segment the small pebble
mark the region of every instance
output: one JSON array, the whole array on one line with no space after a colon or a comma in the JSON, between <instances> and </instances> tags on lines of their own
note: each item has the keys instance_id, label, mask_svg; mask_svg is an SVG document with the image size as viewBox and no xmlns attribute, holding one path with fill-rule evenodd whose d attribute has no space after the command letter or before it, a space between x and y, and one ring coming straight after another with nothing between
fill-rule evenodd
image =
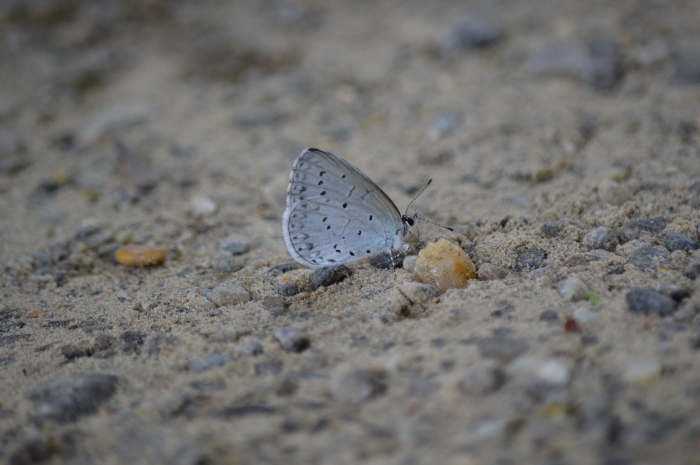
<instances>
[{"instance_id":1,"label":"small pebble","mask_svg":"<svg viewBox=\"0 0 700 465\"><path fill-rule=\"evenodd\" d=\"M383 394L386 390L386 386L379 375L359 368L347 368L333 375L330 384L330 388L334 398L340 401L355 404L359 404Z\"/></svg>"},{"instance_id":2,"label":"small pebble","mask_svg":"<svg viewBox=\"0 0 700 465\"><path fill-rule=\"evenodd\" d=\"M212 260L212 268L218 271L232 272L240 270L244 266L229 252L223 251L222 253L221 251L216 254Z\"/></svg>"},{"instance_id":3,"label":"small pebble","mask_svg":"<svg viewBox=\"0 0 700 465\"><path fill-rule=\"evenodd\" d=\"M700 260L696 260L691 262L690 262L685 266L683 274L688 278L692 280L697 279L700 274Z\"/></svg>"},{"instance_id":4,"label":"small pebble","mask_svg":"<svg viewBox=\"0 0 700 465\"><path fill-rule=\"evenodd\" d=\"M667 249L671 252L678 250L680 250L688 252L693 250L697 250L700 246L697 242L686 235L681 233L674 232L666 236L665 244Z\"/></svg>"},{"instance_id":5,"label":"small pebble","mask_svg":"<svg viewBox=\"0 0 700 465\"><path fill-rule=\"evenodd\" d=\"M284 328L286 329L281 329L274 332L275 337L286 352L297 353L304 351L311 345L308 336L301 334L295 330L290 328Z\"/></svg>"},{"instance_id":6,"label":"small pebble","mask_svg":"<svg viewBox=\"0 0 700 465\"><path fill-rule=\"evenodd\" d=\"M503 30L491 21L485 18L476 16L472 16L463 20L451 29L447 35L441 40L440 47L443 51L456 50L461 50L485 48L491 46L503 38Z\"/></svg>"},{"instance_id":7,"label":"small pebble","mask_svg":"<svg viewBox=\"0 0 700 465\"><path fill-rule=\"evenodd\" d=\"M675 300L680 301L691 295L691 290L680 285L676 284L664 283L666 284L659 284L654 286L653 290L669 296Z\"/></svg>"},{"instance_id":8,"label":"small pebble","mask_svg":"<svg viewBox=\"0 0 700 465\"><path fill-rule=\"evenodd\" d=\"M634 288L626 294L626 301L629 312L646 315L653 314L657 314L662 317L670 315L676 310L676 303L673 298L652 289Z\"/></svg>"},{"instance_id":9,"label":"small pebble","mask_svg":"<svg viewBox=\"0 0 700 465\"><path fill-rule=\"evenodd\" d=\"M577 277L570 277L559 282L557 289L564 299L571 301L583 300L587 298L587 295L590 291L587 285Z\"/></svg>"},{"instance_id":10,"label":"small pebble","mask_svg":"<svg viewBox=\"0 0 700 465\"><path fill-rule=\"evenodd\" d=\"M617 234L611 228L603 227L597 227L587 233L583 238L582 242L584 246L590 249L601 249L610 252L614 252L616 248L620 243Z\"/></svg>"},{"instance_id":11,"label":"small pebble","mask_svg":"<svg viewBox=\"0 0 700 465\"><path fill-rule=\"evenodd\" d=\"M559 316L557 312L553 310L544 310L539 316L539 320L542 321L557 321L559 320Z\"/></svg>"},{"instance_id":12,"label":"small pebble","mask_svg":"<svg viewBox=\"0 0 700 465\"><path fill-rule=\"evenodd\" d=\"M117 376L98 373L77 373L46 381L41 383L33 388L26 394L27 398L35 403L35 408L32 415L35 421L42 423L49 420L61 423L72 423L84 416L94 413L116 393L119 380Z\"/></svg>"},{"instance_id":13,"label":"small pebble","mask_svg":"<svg viewBox=\"0 0 700 465\"><path fill-rule=\"evenodd\" d=\"M481 362L469 367L464 375L458 382L458 387L462 392L472 395L488 395L498 390L505 383L505 376L502 370L493 362Z\"/></svg>"},{"instance_id":14,"label":"small pebble","mask_svg":"<svg viewBox=\"0 0 700 465\"><path fill-rule=\"evenodd\" d=\"M630 256L629 263L643 271L649 271L656 272L660 267L664 267L670 260L669 253L666 249L662 249L653 247L641 247L633 252Z\"/></svg>"},{"instance_id":15,"label":"small pebble","mask_svg":"<svg viewBox=\"0 0 700 465\"><path fill-rule=\"evenodd\" d=\"M128 330L130 331L125 331L118 336L119 344L120 349L125 353L135 353L139 352L141 346L143 345L149 334L149 333L140 331Z\"/></svg>"},{"instance_id":16,"label":"small pebble","mask_svg":"<svg viewBox=\"0 0 700 465\"><path fill-rule=\"evenodd\" d=\"M428 134L429 138L434 141L438 140L452 133L458 129L461 123L462 119L461 115L453 113L443 113L435 118L429 127ZM432 160L432 163L427 163L436 165L444 163L439 163L439 156L437 160Z\"/></svg>"},{"instance_id":17,"label":"small pebble","mask_svg":"<svg viewBox=\"0 0 700 465\"><path fill-rule=\"evenodd\" d=\"M527 351L530 348L524 340L505 337L485 337L477 339L477 347L482 358L493 358L503 362L506 362L511 360Z\"/></svg>"},{"instance_id":18,"label":"small pebble","mask_svg":"<svg viewBox=\"0 0 700 465\"><path fill-rule=\"evenodd\" d=\"M286 310L289 306L289 304L283 297L279 296L264 298L262 302L262 307L270 312L271 316L276 317L281 316Z\"/></svg>"},{"instance_id":19,"label":"small pebble","mask_svg":"<svg viewBox=\"0 0 700 465\"><path fill-rule=\"evenodd\" d=\"M248 291L243 286L235 284L225 284L216 286L213 290L211 300L218 306L231 306L250 301L251 297Z\"/></svg>"},{"instance_id":20,"label":"small pebble","mask_svg":"<svg viewBox=\"0 0 700 465\"><path fill-rule=\"evenodd\" d=\"M552 385L561 386L567 385L570 381L571 377L571 373L569 367L563 362L557 359L550 359L542 361L540 365L536 367L535 375L539 380Z\"/></svg>"},{"instance_id":21,"label":"small pebble","mask_svg":"<svg viewBox=\"0 0 700 465\"><path fill-rule=\"evenodd\" d=\"M248 355L255 356L260 355L264 353L264 348L259 342L255 341L251 341L242 345L238 349L239 351Z\"/></svg>"},{"instance_id":22,"label":"small pebble","mask_svg":"<svg viewBox=\"0 0 700 465\"><path fill-rule=\"evenodd\" d=\"M574 310L572 316L579 324L583 325L592 323L596 323L600 321L600 317L599 313L595 312L588 308L584 307L579 307Z\"/></svg>"},{"instance_id":23,"label":"small pebble","mask_svg":"<svg viewBox=\"0 0 700 465\"><path fill-rule=\"evenodd\" d=\"M132 266L148 266L162 263L165 259L168 253L168 249L164 247L135 245L129 245L118 248L115 252L115 258L119 263Z\"/></svg>"},{"instance_id":24,"label":"small pebble","mask_svg":"<svg viewBox=\"0 0 700 465\"><path fill-rule=\"evenodd\" d=\"M440 239L436 242L429 244L420 251L415 270L416 277L422 282L433 285L442 292L452 288L464 288L469 280L477 277L474 265L464 251L459 247L444 239Z\"/></svg>"},{"instance_id":25,"label":"small pebble","mask_svg":"<svg viewBox=\"0 0 700 465\"><path fill-rule=\"evenodd\" d=\"M537 269L543 266L547 256L547 252L541 249L535 248L519 252L516 258L514 269L519 272Z\"/></svg>"},{"instance_id":26,"label":"small pebble","mask_svg":"<svg viewBox=\"0 0 700 465\"><path fill-rule=\"evenodd\" d=\"M505 278L508 275L509 271L508 269L500 266L489 263L483 263L479 268L478 273L478 277L482 280L497 280Z\"/></svg>"},{"instance_id":27,"label":"small pebble","mask_svg":"<svg viewBox=\"0 0 700 465\"><path fill-rule=\"evenodd\" d=\"M187 368L188 372L193 373L199 373L215 368L222 366L232 360L231 358L225 355L221 354L215 354L210 356L192 361Z\"/></svg>"},{"instance_id":28,"label":"small pebble","mask_svg":"<svg viewBox=\"0 0 700 465\"><path fill-rule=\"evenodd\" d=\"M627 183L618 183L609 178L601 181L598 186L598 192L602 200L611 205L619 206L632 199L634 194L634 189Z\"/></svg>"},{"instance_id":29,"label":"small pebble","mask_svg":"<svg viewBox=\"0 0 700 465\"><path fill-rule=\"evenodd\" d=\"M270 267L269 272L274 276L278 276L285 273L300 268L300 264L294 261L287 261L289 262L284 262L280 264Z\"/></svg>"},{"instance_id":30,"label":"small pebble","mask_svg":"<svg viewBox=\"0 0 700 465\"><path fill-rule=\"evenodd\" d=\"M250 250L250 246L248 242L241 240L228 240L221 243L218 250L220 252L226 252L233 255L241 255L246 253Z\"/></svg>"},{"instance_id":31,"label":"small pebble","mask_svg":"<svg viewBox=\"0 0 700 465\"><path fill-rule=\"evenodd\" d=\"M290 297L298 294L300 291L297 286L293 283L288 281L280 281L275 287L275 292L281 296Z\"/></svg>"},{"instance_id":32,"label":"small pebble","mask_svg":"<svg viewBox=\"0 0 700 465\"><path fill-rule=\"evenodd\" d=\"M196 195L190 200L192 214L195 216L203 216L210 215L216 212L217 208L216 204L210 197L203 195Z\"/></svg>"},{"instance_id":33,"label":"small pebble","mask_svg":"<svg viewBox=\"0 0 700 465\"><path fill-rule=\"evenodd\" d=\"M544 223L541 225L540 229L543 235L548 238L552 238L561 236L564 232L567 226L569 226L572 224L570 220L564 219L565 220L560 220Z\"/></svg>"},{"instance_id":34,"label":"small pebble","mask_svg":"<svg viewBox=\"0 0 700 465\"><path fill-rule=\"evenodd\" d=\"M643 386L648 386L654 383L660 378L662 369L661 365L658 361L648 360L634 362L625 369L622 377L625 382Z\"/></svg>"},{"instance_id":35,"label":"small pebble","mask_svg":"<svg viewBox=\"0 0 700 465\"><path fill-rule=\"evenodd\" d=\"M415 271L416 264L418 260L418 256L416 255L410 255L406 257L405 257L402 264L404 270L410 273L416 272Z\"/></svg>"},{"instance_id":36,"label":"small pebble","mask_svg":"<svg viewBox=\"0 0 700 465\"><path fill-rule=\"evenodd\" d=\"M381 252L371 256L368 261L371 265L377 268L382 269L392 269L401 266L403 261L404 255L403 253L397 254L393 252Z\"/></svg>"},{"instance_id":37,"label":"small pebble","mask_svg":"<svg viewBox=\"0 0 700 465\"><path fill-rule=\"evenodd\" d=\"M314 291L323 286L327 287L333 284L340 282L349 277L352 276L352 272L346 265L334 265L336 266L325 267L314 270L311 280L311 290Z\"/></svg>"},{"instance_id":38,"label":"small pebble","mask_svg":"<svg viewBox=\"0 0 700 465\"><path fill-rule=\"evenodd\" d=\"M637 239L645 235L651 235L653 236L663 231L668 223L668 221L660 217L656 217L639 220L634 220L626 222L619 231L618 236L621 243L625 243L635 239Z\"/></svg>"}]
</instances>

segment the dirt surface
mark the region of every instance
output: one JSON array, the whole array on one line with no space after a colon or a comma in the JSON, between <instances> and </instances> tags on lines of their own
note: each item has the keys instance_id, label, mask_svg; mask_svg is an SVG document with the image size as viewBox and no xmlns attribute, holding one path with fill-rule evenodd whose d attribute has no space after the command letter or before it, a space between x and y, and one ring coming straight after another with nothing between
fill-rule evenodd
<instances>
[{"instance_id":1,"label":"dirt surface","mask_svg":"<svg viewBox=\"0 0 700 465\"><path fill-rule=\"evenodd\" d=\"M695 1L471 2L266 0L244 2L16 0L0 3L0 462L10 464L49 463L250 464L254 463L491 464L697 464L700 439L700 253L697 249L700 208L700 9ZM443 293L418 281L408 269L380 269L363 260L348 265L349 271L321 276L291 262L280 231L287 185L294 160L305 147L317 147L343 157L371 176L403 210L430 177L435 182L414 204L420 215L455 229L454 233L421 222L419 247L443 237L465 249L482 278ZM164 263L143 268L115 261L117 248L129 243L168 248Z\"/></svg>"}]
</instances>

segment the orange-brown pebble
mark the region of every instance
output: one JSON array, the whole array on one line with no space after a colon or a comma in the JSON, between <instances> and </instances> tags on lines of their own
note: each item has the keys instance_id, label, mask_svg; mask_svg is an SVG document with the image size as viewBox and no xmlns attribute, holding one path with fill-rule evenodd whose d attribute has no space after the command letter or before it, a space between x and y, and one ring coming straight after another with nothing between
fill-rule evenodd
<instances>
[{"instance_id":1,"label":"orange-brown pebble","mask_svg":"<svg viewBox=\"0 0 700 465\"><path fill-rule=\"evenodd\" d=\"M148 266L157 264L163 262L168 252L168 249L164 247L136 245L127 245L117 249L115 253L115 257L118 262L126 265L139 266Z\"/></svg>"},{"instance_id":2,"label":"orange-brown pebble","mask_svg":"<svg viewBox=\"0 0 700 465\"><path fill-rule=\"evenodd\" d=\"M465 252L459 247L444 239L428 245L419 253L415 268L415 273L418 279L428 284L433 285L443 292L451 288L464 288L470 279L475 279L477 275L473 264Z\"/></svg>"},{"instance_id":3,"label":"orange-brown pebble","mask_svg":"<svg viewBox=\"0 0 700 465\"><path fill-rule=\"evenodd\" d=\"M40 312L36 310L31 310L33 311L28 312L26 316L28 318L37 318L41 316L41 314Z\"/></svg>"}]
</instances>

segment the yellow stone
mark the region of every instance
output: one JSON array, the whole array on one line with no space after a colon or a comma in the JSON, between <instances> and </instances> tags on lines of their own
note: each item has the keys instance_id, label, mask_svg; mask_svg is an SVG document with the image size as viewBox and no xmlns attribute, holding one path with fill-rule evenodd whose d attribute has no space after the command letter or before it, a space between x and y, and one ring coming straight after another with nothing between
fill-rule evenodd
<instances>
[{"instance_id":1,"label":"yellow stone","mask_svg":"<svg viewBox=\"0 0 700 465\"><path fill-rule=\"evenodd\" d=\"M148 266L157 264L163 262L168 253L168 249L164 247L133 245L127 245L117 249L115 253L115 257L118 262L126 265L137 266Z\"/></svg>"},{"instance_id":2,"label":"yellow stone","mask_svg":"<svg viewBox=\"0 0 700 465\"><path fill-rule=\"evenodd\" d=\"M415 276L423 282L434 286L443 292L451 288L464 288L470 279L475 279L477 276L475 268L471 260L461 248L445 239L441 239L428 245L419 253L415 268Z\"/></svg>"}]
</instances>

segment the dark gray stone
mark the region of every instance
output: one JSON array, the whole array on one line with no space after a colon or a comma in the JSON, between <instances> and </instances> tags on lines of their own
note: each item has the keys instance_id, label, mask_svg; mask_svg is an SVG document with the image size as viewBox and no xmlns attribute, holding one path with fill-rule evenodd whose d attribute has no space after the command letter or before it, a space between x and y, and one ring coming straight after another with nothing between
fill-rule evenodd
<instances>
[{"instance_id":1,"label":"dark gray stone","mask_svg":"<svg viewBox=\"0 0 700 465\"><path fill-rule=\"evenodd\" d=\"M227 419L244 417L254 415L268 415L277 413L279 409L264 405L247 405L237 405L224 408L218 411L216 416Z\"/></svg>"},{"instance_id":2,"label":"dark gray stone","mask_svg":"<svg viewBox=\"0 0 700 465\"><path fill-rule=\"evenodd\" d=\"M0 358L0 368L8 366L14 363L15 363L16 360L12 357L4 357Z\"/></svg>"},{"instance_id":3,"label":"dark gray stone","mask_svg":"<svg viewBox=\"0 0 700 465\"><path fill-rule=\"evenodd\" d=\"M557 312L553 310L544 310L539 316L539 320L542 321L557 321L559 320L559 316Z\"/></svg>"},{"instance_id":4,"label":"dark gray stone","mask_svg":"<svg viewBox=\"0 0 700 465\"><path fill-rule=\"evenodd\" d=\"M282 296L289 297L297 295L300 291L296 285L288 281L284 281L277 284L275 288L276 293Z\"/></svg>"},{"instance_id":5,"label":"dark gray stone","mask_svg":"<svg viewBox=\"0 0 700 465\"><path fill-rule=\"evenodd\" d=\"M269 270L272 275L276 276L286 273L293 270L300 268L300 264L294 261L287 261L289 262L284 262L280 264L272 266Z\"/></svg>"},{"instance_id":6,"label":"dark gray stone","mask_svg":"<svg viewBox=\"0 0 700 465\"><path fill-rule=\"evenodd\" d=\"M542 267L547 256L547 252L541 249L533 248L535 249L528 249L517 254L514 269L519 272L536 269Z\"/></svg>"},{"instance_id":7,"label":"dark gray stone","mask_svg":"<svg viewBox=\"0 0 700 465\"><path fill-rule=\"evenodd\" d=\"M560 220L549 222L543 223L540 229L542 233L545 237L552 238L558 237L562 235L565 231L566 227L571 225L571 220Z\"/></svg>"},{"instance_id":8,"label":"dark gray stone","mask_svg":"<svg viewBox=\"0 0 700 465\"><path fill-rule=\"evenodd\" d=\"M391 269L402 266L405 255L406 254L393 252L381 252L371 256L368 261L373 266L380 269Z\"/></svg>"},{"instance_id":9,"label":"dark gray stone","mask_svg":"<svg viewBox=\"0 0 700 465\"><path fill-rule=\"evenodd\" d=\"M17 322L8 323L1 325L0 326L0 333L4 333L12 331L15 329L19 329L25 326L25 322L19 321Z\"/></svg>"},{"instance_id":10,"label":"dark gray stone","mask_svg":"<svg viewBox=\"0 0 700 465\"><path fill-rule=\"evenodd\" d=\"M343 265L336 265L334 266L319 268L315 270L311 278L311 289L315 291L322 286L329 286L338 282L340 282L352 275L352 271L347 267Z\"/></svg>"},{"instance_id":11,"label":"dark gray stone","mask_svg":"<svg viewBox=\"0 0 700 465\"><path fill-rule=\"evenodd\" d=\"M41 383L27 393L27 398L36 403L32 417L36 422L55 421L61 423L71 423L82 417L96 412L98 408L110 399L116 392L119 380L117 376L95 373L78 373L58 378Z\"/></svg>"},{"instance_id":12,"label":"dark gray stone","mask_svg":"<svg viewBox=\"0 0 700 465\"><path fill-rule=\"evenodd\" d=\"M308 337L299 333L295 330L290 328L286 328L275 331L274 335L284 350L291 353L298 353L307 349L310 345L310 341Z\"/></svg>"},{"instance_id":13,"label":"dark gray stone","mask_svg":"<svg viewBox=\"0 0 700 465\"><path fill-rule=\"evenodd\" d=\"M671 297L651 289L639 288L633 288L626 296L627 307L630 312L646 315L653 314L657 314L662 317L672 314L676 308L676 301Z\"/></svg>"},{"instance_id":14,"label":"dark gray stone","mask_svg":"<svg viewBox=\"0 0 700 465\"><path fill-rule=\"evenodd\" d=\"M68 345L61 350L62 354L67 360L71 360L82 357L86 357L92 353L85 347L73 345Z\"/></svg>"},{"instance_id":15,"label":"dark gray stone","mask_svg":"<svg viewBox=\"0 0 700 465\"><path fill-rule=\"evenodd\" d=\"M38 430L30 429L17 443L8 448L6 457L8 465L28 465L42 463L51 457L58 450L51 441L47 441Z\"/></svg>"},{"instance_id":16,"label":"dark gray stone","mask_svg":"<svg viewBox=\"0 0 700 465\"><path fill-rule=\"evenodd\" d=\"M654 236L662 232L668 223L666 219L658 217L636 220L629 221L622 226L618 233L619 239L623 244L632 240L637 239L645 235L650 235Z\"/></svg>"},{"instance_id":17,"label":"dark gray stone","mask_svg":"<svg viewBox=\"0 0 700 465\"><path fill-rule=\"evenodd\" d=\"M618 42L613 39L600 38L591 42L589 46L589 59L583 63L580 73L580 79L594 89L601 91L609 91L616 87L622 78L624 71L623 63Z\"/></svg>"},{"instance_id":18,"label":"dark gray stone","mask_svg":"<svg viewBox=\"0 0 700 465\"><path fill-rule=\"evenodd\" d=\"M231 358L225 355L221 354L213 354L213 355L195 360L189 363L187 370L191 373L199 373L215 368L222 366L227 363L231 361Z\"/></svg>"},{"instance_id":19,"label":"dark gray stone","mask_svg":"<svg viewBox=\"0 0 700 465\"><path fill-rule=\"evenodd\" d=\"M672 80L674 84L683 85L695 85L700 84L700 52L696 51L684 51L686 50L674 52L675 69Z\"/></svg>"},{"instance_id":20,"label":"dark gray stone","mask_svg":"<svg viewBox=\"0 0 700 465\"><path fill-rule=\"evenodd\" d=\"M443 51L477 49L489 47L502 39L503 35L503 30L491 21L485 18L476 16L472 16L463 20L458 24L450 29L447 35L441 41L439 45Z\"/></svg>"},{"instance_id":21,"label":"dark gray stone","mask_svg":"<svg viewBox=\"0 0 700 465\"><path fill-rule=\"evenodd\" d=\"M674 232L666 236L665 244L667 249L671 252L678 250L684 251L688 252L692 250L697 250L700 246L697 242L686 235L681 233Z\"/></svg>"},{"instance_id":22,"label":"dark gray stone","mask_svg":"<svg viewBox=\"0 0 700 465\"><path fill-rule=\"evenodd\" d=\"M636 250L630 255L629 262L631 264L643 271L657 271L659 267L662 267L668 263L670 259L668 250L652 247L643 247Z\"/></svg>"},{"instance_id":23,"label":"dark gray stone","mask_svg":"<svg viewBox=\"0 0 700 465\"><path fill-rule=\"evenodd\" d=\"M378 374L357 368L349 368L335 375L331 380L331 392L336 399L342 402L357 404L365 402L382 394L386 391L386 385Z\"/></svg>"},{"instance_id":24,"label":"dark gray stone","mask_svg":"<svg viewBox=\"0 0 700 465\"><path fill-rule=\"evenodd\" d=\"M283 297L279 296L265 298L262 302L262 307L270 312L271 316L277 317L282 315L290 305Z\"/></svg>"},{"instance_id":25,"label":"dark gray stone","mask_svg":"<svg viewBox=\"0 0 700 465\"><path fill-rule=\"evenodd\" d=\"M692 280L697 279L700 274L700 260L696 260L691 262L690 262L685 266L684 271L684 276ZM0 338L0 346L2 345L1 340L3 338Z\"/></svg>"},{"instance_id":26,"label":"dark gray stone","mask_svg":"<svg viewBox=\"0 0 700 465\"><path fill-rule=\"evenodd\" d=\"M524 340L505 337L485 337L477 339L476 343L481 356L485 358L492 358L503 362L507 362L524 353L530 348Z\"/></svg>"},{"instance_id":27,"label":"dark gray stone","mask_svg":"<svg viewBox=\"0 0 700 465\"><path fill-rule=\"evenodd\" d=\"M31 334L16 334L14 335L0 336L0 347L16 343L16 342L28 340L31 338Z\"/></svg>"},{"instance_id":28,"label":"dark gray stone","mask_svg":"<svg viewBox=\"0 0 700 465\"><path fill-rule=\"evenodd\" d=\"M603 227L597 227L587 233L583 238L582 242L584 246L590 249L598 249L605 250L609 252L614 252L616 248L620 243L617 234L611 228Z\"/></svg>"},{"instance_id":29,"label":"dark gray stone","mask_svg":"<svg viewBox=\"0 0 700 465\"><path fill-rule=\"evenodd\" d=\"M140 351L140 348L144 343L149 334L150 333L138 331L126 331L118 336L119 341L119 345L121 349L124 353L136 353Z\"/></svg>"},{"instance_id":30,"label":"dark gray stone","mask_svg":"<svg viewBox=\"0 0 700 465\"><path fill-rule=\"evenodd\" d=\"M672 297L675 301L680 301L690 296L691 290L684 287L680 285L674 284L660 284L653 287L653 290Z\"/></svg>"}]
</instances>

